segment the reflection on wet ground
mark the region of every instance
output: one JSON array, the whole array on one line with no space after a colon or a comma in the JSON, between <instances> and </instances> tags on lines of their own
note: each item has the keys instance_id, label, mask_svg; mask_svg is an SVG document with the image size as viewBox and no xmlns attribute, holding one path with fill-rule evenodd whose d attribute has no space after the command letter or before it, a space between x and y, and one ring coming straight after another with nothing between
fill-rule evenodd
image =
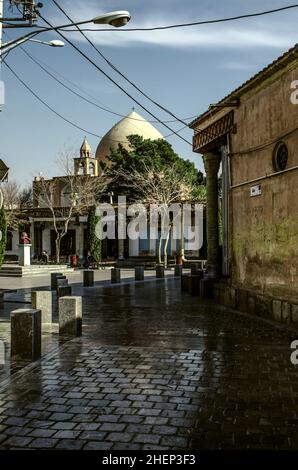
<instances>
[{"instance_id":1,"label":"reflection on wet ground","mask_svg":"<svg viewBox=\"0 0 298 470\"><path fill-rule=\"evenodd\" d=\"M296 411L298 400L298 369L290 363L290 344L295 334L258 319L216 307L213 302L203 302L187 294L180 295L179 280L170 280L90 288L74 287L74 295L84 295L84 326L82 338L66 342L58 347L58 333L49 334L41 361L20 371L0 386L0 448L115 449L139 449L298 448L298 420ZM0 340L7 331L8 312L14 304L6 304L0 327Z\"/></svg>"}]
</instances>

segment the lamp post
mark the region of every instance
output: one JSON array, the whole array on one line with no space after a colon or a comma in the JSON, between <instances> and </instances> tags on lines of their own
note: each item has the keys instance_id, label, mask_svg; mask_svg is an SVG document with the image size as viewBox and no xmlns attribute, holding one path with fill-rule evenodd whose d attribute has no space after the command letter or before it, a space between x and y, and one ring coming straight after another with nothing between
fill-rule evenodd
<instances>
[{"instance_id":1,"label":"lamp post","mask_svg":"<svg viewBox=\"0 0 298 470\"><path fill-rule=\"evenodd\" d=\"M104 14L96 17L92 19L58 26L54 27L42 28L43 29L33 31L17 39L13 40L8 43L4 45L1 44L2 35L2 27L1 19L3 16L3 0L0 0L0 21L1 25L0 34L0 49L1 51L8 46L11 46L15 44L19 45L19 42L23 43L32 38L42 33L48 32L75 26L79 26L91 23L98 25L99 24L105 24L110 25L114 27L121 27L126 25L131 18L130 12L126 11L116 11Z\"/></svg>"},{"instance_id":2,"label":"lamp post","mask_svg":"<svg viewBox=\"0 0 298 470\"><path fill-rule=\"evenodd\" d=\"M3 24L4 20L5 22L9 19L3 19L3 5L4 1L0 0L0 67L2 62L1 58L2 54L10 51L20 45L28 41L44 44L54 47L60 47L65 46L63 42L58 40L54 40L47 42L34 39L37 35L46 32L55 31L59 29L82 25L90 23L97 24L106 24L118 28L126 25L130 21L131 17L130 13L125 10L111 12L95 17L92 19L63 25L54 27L43 28L39 30L32 31L21 37L8 42L2 45L2 38L3 28L10 27L16 27L33 26L32 22L28 25L18 24L20 25ZM0 79L0 106L4 104L4 84ZM34 14L38 15L36 7L34 8ZM39 8L43 5L38 3L37 7ZM17 21L16 19L11 21Z\"/></svg>"},{"instance_id":3,"label":"lamp post","mask_svg":"<svg viewBox=\"0 0 298 470\"><path fill-rule=\"evenodd\" d=\"M1 52L1 55L5 53L9 52L16 47L17 47L25 42L32 42L53 47L64 47L65 43L64 42L59 40L45 41L27 38L23 38L13 44L10 43L10 42L3 44Z\"/></svg>"}]
</instances>

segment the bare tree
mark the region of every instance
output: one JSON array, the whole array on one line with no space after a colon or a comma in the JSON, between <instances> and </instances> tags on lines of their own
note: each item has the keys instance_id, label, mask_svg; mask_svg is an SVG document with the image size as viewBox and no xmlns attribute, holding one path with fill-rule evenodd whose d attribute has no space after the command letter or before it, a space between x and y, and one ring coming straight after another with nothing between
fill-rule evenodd
<instances>
[{"instance_id":1,"label":"bare tree","mask_svg":"<svg viewBox=\"0 0 298 470\"><path fill-rule=\"evenodd\" d=\"M107 185L107 180L105 176L89 176L75 175L73 169L72 162L72 158L69 153L65 153L61 157L59 161L63 171L64 175L60 177L51 179L47 179L40 177L35 181L33 190L35 205L41 207L47 208L51 213L54 228L56 235L55 243L56 251L56 262L60 263L60 255L61 241L68 232L70 222L75 217L85 214L90 206L94 205L105 190Z\"/></svg>"},{"instance_id":2,"label":"bare tree","mask_svg":"<svg viewBox=\"0 0 298 470\"><path fill-rule=\"evenodd\" d=\"M168 218L168 207L175 203L179 203L190 199L193 189L193 185L189 183L188 178L181 175L181 171L176 165L165 167L160 171L144 164L141 170L133 169L129 172L126 170L120 169L116 178L120 178L124 183L124 185L131 189L131 193L135 194L134 199L135 202L149 205L158 206L159 211L161 218L161 222L162 232L159 239L158 256L158 262L167 266L167 250L171 232L175 219ZM163 241L164 245L162 250Z\"/></svg>"},{"instance_id":3,"label":"bare tree","mask_svg":"<svg viewBox=\"0 0 298 470\"><path fill-rule=\"evenodd\" d=\"M29 209L33 207L33 190L31 185L25 187L20 190L19 199L20 210L21 209Z\"/></svg>"},{"instance_id":4,"label":"bare tree","mask_svg":"<svg viewBox=\"0 0 298 470\"><path fill-rule=\"evenodd\" d=\"M26 208L28 207L22 207L23 192L29 190L22 189L20 185L15 181L8 181L10 182L3 183L1 187L3 195L3 201L4 207L6 211L6 219L8 228L13 230L17 230L20 225L26 222L22 214L22 209Z\"/></svg>"}]
</instances>

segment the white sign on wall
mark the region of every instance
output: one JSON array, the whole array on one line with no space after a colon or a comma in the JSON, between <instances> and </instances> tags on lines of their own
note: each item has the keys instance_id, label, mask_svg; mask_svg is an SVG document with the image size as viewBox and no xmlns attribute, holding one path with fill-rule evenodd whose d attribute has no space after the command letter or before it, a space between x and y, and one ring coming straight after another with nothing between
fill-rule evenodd
<instances>
[{"instance_id":1,"label":"white sign on wall","mask_svg":"<svg viewBox=\"0 0 298 470\"><path fill-rule=\"evenodd\" d=\"M250 196L253 197L260 196L262 194L261 185L257 185L250 188Z\"/></svg>"}]
</instances>

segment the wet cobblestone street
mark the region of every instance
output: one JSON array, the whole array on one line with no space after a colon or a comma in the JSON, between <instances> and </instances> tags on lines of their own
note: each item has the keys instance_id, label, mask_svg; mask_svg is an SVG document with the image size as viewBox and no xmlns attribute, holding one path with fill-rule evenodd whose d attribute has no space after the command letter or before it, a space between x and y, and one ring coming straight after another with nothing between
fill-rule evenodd
<instances>
[{"instance_id":1,"label":"wet cobblestone street","mask_svg":"<svg viewBox=\"0 0 298 470\"><path fill-rule=\"evenodd\" d=\"M83 336L55 347L38 362L20 371L0 385L0 449L7 449L154 449L241 449L245 448L284 449L298 449L298 367L290 363L290 343L298 334L253 317L229 311L185 294L180 294L180 280L168 280L88 288L74 287L74 295L83 295ZM58 345L57 335L54 330L52 343Z\"/></svg>"}]
</instances>

